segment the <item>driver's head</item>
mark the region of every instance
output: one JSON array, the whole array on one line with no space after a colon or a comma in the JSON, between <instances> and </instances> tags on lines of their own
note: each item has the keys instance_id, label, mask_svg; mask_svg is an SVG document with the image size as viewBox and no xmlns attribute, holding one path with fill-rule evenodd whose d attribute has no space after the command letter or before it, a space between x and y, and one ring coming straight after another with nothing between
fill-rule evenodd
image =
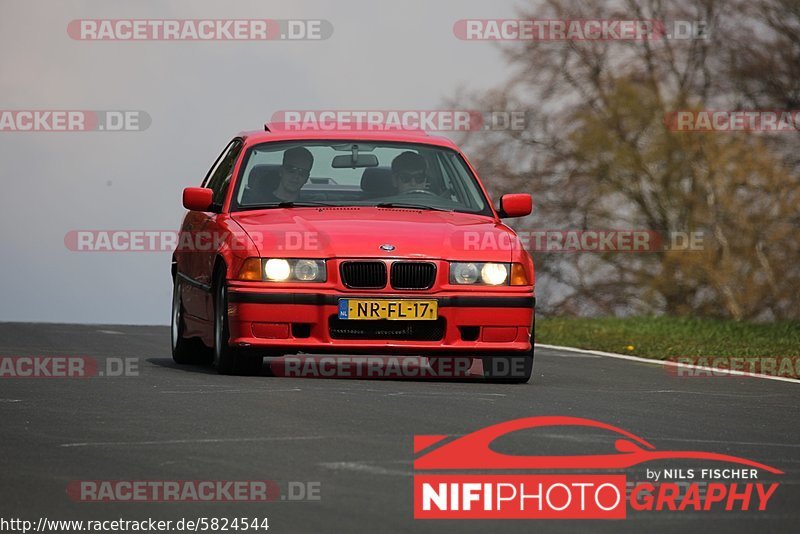
<instances>
[{"instance_id":1,"label":"driver's head","mask_svg":"<svg viewBox=\"0 0 800 534\"><path fill-rule=\"evenodd\" d=\"M426 165L423 157L416 153L411 151L406 151L395 157L391 164L392 174L392 181L396 191L400 194L410 191L426 189L427 181Z\"/></svg>"},{"instance_id":2,"label":"driver's head","mask_svg":"<svg viewBox=\"0 0 800 534\"><path fill-rule=\"evenodd\" d=\"M288 192L295 193L299 192L308 180L313 163L313 156L309 150L303 147L296 147L284 151L282 165L280 170L281 184L281 188Z\"/></svg>"}]
</instances>

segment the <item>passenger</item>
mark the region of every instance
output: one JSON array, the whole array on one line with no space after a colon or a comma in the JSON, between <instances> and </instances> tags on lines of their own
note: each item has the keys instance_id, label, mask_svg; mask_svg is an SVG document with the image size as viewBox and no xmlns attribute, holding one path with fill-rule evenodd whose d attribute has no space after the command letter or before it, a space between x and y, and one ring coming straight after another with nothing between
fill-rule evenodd
<instances>
[{"instance_id":1,"label":"passenger","mask_svg":"<svg viewBox=\"0 0 800 534\"><path fill-rule=\"evenodd\" d=\"M296 147L284 151L282 165L279 170L280 182L274 190L270 192L265 192L260 195L259 202L268 203L291 202L297 200L300 191L309 179L311 169L314 161L312 153L304 147Z\"/></svg>"}]
</instances>

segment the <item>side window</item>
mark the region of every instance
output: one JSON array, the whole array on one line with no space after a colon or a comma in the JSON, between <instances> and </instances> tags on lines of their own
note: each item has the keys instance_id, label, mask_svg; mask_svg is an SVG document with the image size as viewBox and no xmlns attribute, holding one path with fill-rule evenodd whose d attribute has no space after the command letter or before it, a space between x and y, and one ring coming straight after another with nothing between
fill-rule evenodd
<instances>
[{"instance_id":1,"label":"side window","mask_svg":"<svg viewBox=\"0 0 800 534\"><path fill-rule=\"evenodd\" d=\"M248 189L255 187L251 182L253 168L259 165L266 165L279 166L282 164L283 150L279 148L267 148L261 150L255 149L251 149L245 157L244 166L244 172L241 174L242 178L237 186L236 200L241 205L244 198Z\"/></svg>"},{"instance_id":2,"label":"side window","mask_svg":"<svg viewBox=\"0 0 800 534\"><path fill-rule=\"evenodd\" d=\"M205 187L212 189L213 193L212 200L214 205L220 206L224 201L225 197L233 172L236 161L241 151L243 144L240 139L234 139L228 146L216 163L207 180Z\"/></svg>"},{"instance_id":3,"label":"side window","mask_svg":"<svg viewBox=\"0 0 800 534\"><path fill-rule=\"evenodd\" d=\"M442 164L446 174L451 174L452 182L456 187L455 194L459 199L461 203L473 209L484 210L485 204L477 184L469 172L465 162L458 160L458 156L452 153L448 153L442 157ZM472 182L473 187L466 187L468 182ZM458 179L455 179L457 175Z\"/></svg>"},{"instance_id":4,"label":"side window","mask_svg":"<svg viewBox=\"0 0 800 534\"><path fill-rule=\"evenodd\" d=\"M447 156L443 154L438 154L436 160L436 167L443 177L444 187L447 194L450 199L463 205L472 207L468 199L468 194L466 193L464 184L454 176L455 171L451 163L447 160Z\"/></svg>"},{"instance_id":5,"label":"side window","mask_svg":"<svg viewBox=\"0 0 800 534\"><path fill-rule=\"evenodd\" d=\"M235 139L228 143L218 157L214 161L212 166L207 173L202 183L201 187L208 188L210 187L210 182L216 171L219 168L220 164L230 150L232 146L236 141Z\"/></svg>"}]
</instances>

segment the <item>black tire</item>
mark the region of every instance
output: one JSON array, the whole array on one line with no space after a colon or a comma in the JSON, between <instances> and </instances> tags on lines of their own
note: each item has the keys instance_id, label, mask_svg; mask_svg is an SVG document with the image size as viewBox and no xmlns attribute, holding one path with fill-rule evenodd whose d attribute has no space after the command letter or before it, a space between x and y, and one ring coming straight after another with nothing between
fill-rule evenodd
<instances>
[{"instance_id":1,"label":"black tire","mask_svg":"<svg viewBox=\"0 0 800 534\"><path fill-rule=\"evenodd\" d=\"M484 377L486 381L497 383L505 383L509 384L518 383L528 383L532 374L534 359L534 348L532 343L530 351L522 353L510 353L487 356L483 356Z\"/></svg>"},{"instance_id":2,"label":"black tire","mask_svg":"<svg viewBox=\"0 0 800 534\"><path fill-rule=\"evenodd\" d=\"M187 338L183 335L185 330L184 315L180 287L180 278L175 277L173 284L173 289L171 319L171 340L172 356L175 363L182 364L191 364L200 365L210 363L211 357L210 351L205 346L199 338Z\"/></svg>"},{"instance_id":3,"label":"black tire","mask_svg":"<svg viewBox=\"0 0 800 534\"><path fill-rule=\"evenodd\" d=\"M214 337L213 360L214 366L219 374L228 375L250 375L258 373L262 369L263 358L245 353L241 348L230 346L229 341L230 337L228 317L227 285L223 274L217 275L214 286Z\"/></svg>"}]
</instances>

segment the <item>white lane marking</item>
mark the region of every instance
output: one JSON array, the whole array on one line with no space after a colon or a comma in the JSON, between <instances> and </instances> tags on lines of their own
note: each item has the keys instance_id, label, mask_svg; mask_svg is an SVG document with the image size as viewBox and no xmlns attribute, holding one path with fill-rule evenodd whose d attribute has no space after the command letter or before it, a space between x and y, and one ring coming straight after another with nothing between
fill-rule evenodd
<instances>
[{"instance_id":1,"label":"white lane marking","mask_svg":"<svg viewBox=\"0 0 800 534\"><path fill-rule=\"evenodd\" d=\"M251 388L247 389L214 390L179 391L173 391L171 390L159 392L162 394L207 394L230 393L253 393L251 392L264 393L289 392L294 392L303 391L299 388L283 389L272 389Z\"/></svg>"},{"instance_id":2,"label":"white lane marking","mask_svg":"<svg viewBox=\"0 0 800 534\"><path fill-rule=\"evenodd\" d=\"M601 356L592 354L557 354L554 356L562 358L578 358L597 359L601 358Z\"/></svg>"},{"instance_id":3,"label":"white lane marking","mask_svg":"<svg viewBox=\"0 0 800 534\"><path fill-rule=\"evenodd\" d=\"M366 474L381 475L404 476L411 476L412 474L411 470L388 469L368 462L325 462L318 464L322 467L334 470L342 470L366 473Z\"/></svg>"},{"instance_id":4,"label":"white lane marking","mask_svg":"<svg viewBox=\"0 0 800 534\"><path fill-rule=\"evenodd\" d=\"M401 396L405 398L416 398L427 399L431 397L424 394L406 393L401 394L396 394L384 395L387 396ZM471 397L467 400L472 401L494 402L498 399L483 396L477 393ZM436 399L447 400L464 400L464 397L450 396L440 396Z\"/></svg>"},{"instance_id":5,"label":"white lane marking","mask_svg":"<svg viewBox=\"0 0 800 534\"><path fill-rule=\"evenodd\" d=\"M21 402L21 400L19 399L0 399L0 403L14 403Z\"/></svg>"},{"instance_id":6,"label":"white lane marking","mask_svg":"<svg viewBox=\"0 0 800 534\"><path fill-rule=\"evenodd\" d=\"M800 448L800 444L788 443L758 442L737 441L723 440L706 440L700 439L678 438L661 437L657 438L648 438L649 441L654 441L658 442L665 441L670 441L690 443L700 443L734 445L760 446L771 447L779 447Z\"/></svg>"},{"instance_id":7,"label":"white lane marking","mask_svg":"<svg viewBox=\"0 0 800 534\"><path fill-rule=\"evenodd\" d=\"M404 392L399 392L386 393L386 396L399 396L403 395L416 396L439 396L443 397L458 396L467 396L471 397L480 396L485 396L506 397L506 394L496 393L474 392L475 393L465 392Z\"/></svg>"},{"instance_id":8,"label":"white lane marking","mask_svg":"<svg viewBox=\"0 0 800 534\"><path fill-rule=\"evenodd\" d=\"M312 387L306 387L305 391L318 391L345 395L355 393L375 393L385 397L397 396L446 397L467 397L471 398L479 396L506 397L508 394L483 392L436 392L414 391L392 391L370 388L356 389L340 388L332 389Z\"/></svg>"},{"instance_id":9,"label":"white lane marking","mask_svg":"<svg viewBox=\"0 0 800 534\"><path fill-rule=\"evenodd\" d=\"M719 369L708 367L662 360L658 360L607 352L570 347L536 343L535 346L543 348L567 351L608 357L658 365L677 367L715 372L741 376L796 383L800 383L799 379L766 375L734 370Z\"/></svg>"},{"instance_id":10,"label":"white lane marking","mask_svg":"<svg viewBox=\"0 0 800 534\"><path fill-rule=\"evenodd\" d=\"M233 386L226 384L186 384L184 385L180 384L176 384L169 387L176 388L229 388Z\"/></svg>"},{"instance_id":11,"label":"white lane marking","mask_svg":"<svg viewBox=\"0 0 800 534\"><path fill-rule=\"evenodd\" d=\"M703 391L664 390L629 390L629 392L642 393L665 393L687 395L694 395L713 396L724 397L747 398L757 398L780 397L784 397L788 395L784 394L763 394L765 395L757 394L753 395L720 393Z\"/></svg>"},{"instance_id":12,"label":"white lane marking","mask_svg":"<svg viewBox=\"0 0 800 534\"><path fill-rule=\"evenodd\" d=\"M687 438L659 437L647 436L647 440L655 444L658 450L665 449L657 444L661 442L677 442L684 443L737 445L750 446L779 447L800 448L800 444L788 443L761 442L699 439ZM577 435L553 432L546 433L538 432L534 435L537 439L544 438L549 439L579 442L604 443L608 442L607 436L598 434L591 434Z\"/></svg>"},{"instance_id":13,"label":"white lane marking","mask_svg":"<svg viewBox=\"0 0 800 534\"><path fill-rule=\"evenodd\" d=\"M124 333L119 331L99 329L97 332L114 335L124 335Z\"/></svg>"},{"instance_id":14,"label":"white lane marking","mask_svg":"<svg viewBox=\"0 0 800 534\"><path fill-rule=\"evenodd\" d=\"M59 447L67 448L76 447L103 446L139 446L181 444L221 443L258 442L281 441L319 440L328 439L340 439L342 436L286 436L284 437L264 437L242 438L219 438L197 439L170 440L148 441L112 442L81 442L60 444Z\"/></svg>"}]
</instances>

